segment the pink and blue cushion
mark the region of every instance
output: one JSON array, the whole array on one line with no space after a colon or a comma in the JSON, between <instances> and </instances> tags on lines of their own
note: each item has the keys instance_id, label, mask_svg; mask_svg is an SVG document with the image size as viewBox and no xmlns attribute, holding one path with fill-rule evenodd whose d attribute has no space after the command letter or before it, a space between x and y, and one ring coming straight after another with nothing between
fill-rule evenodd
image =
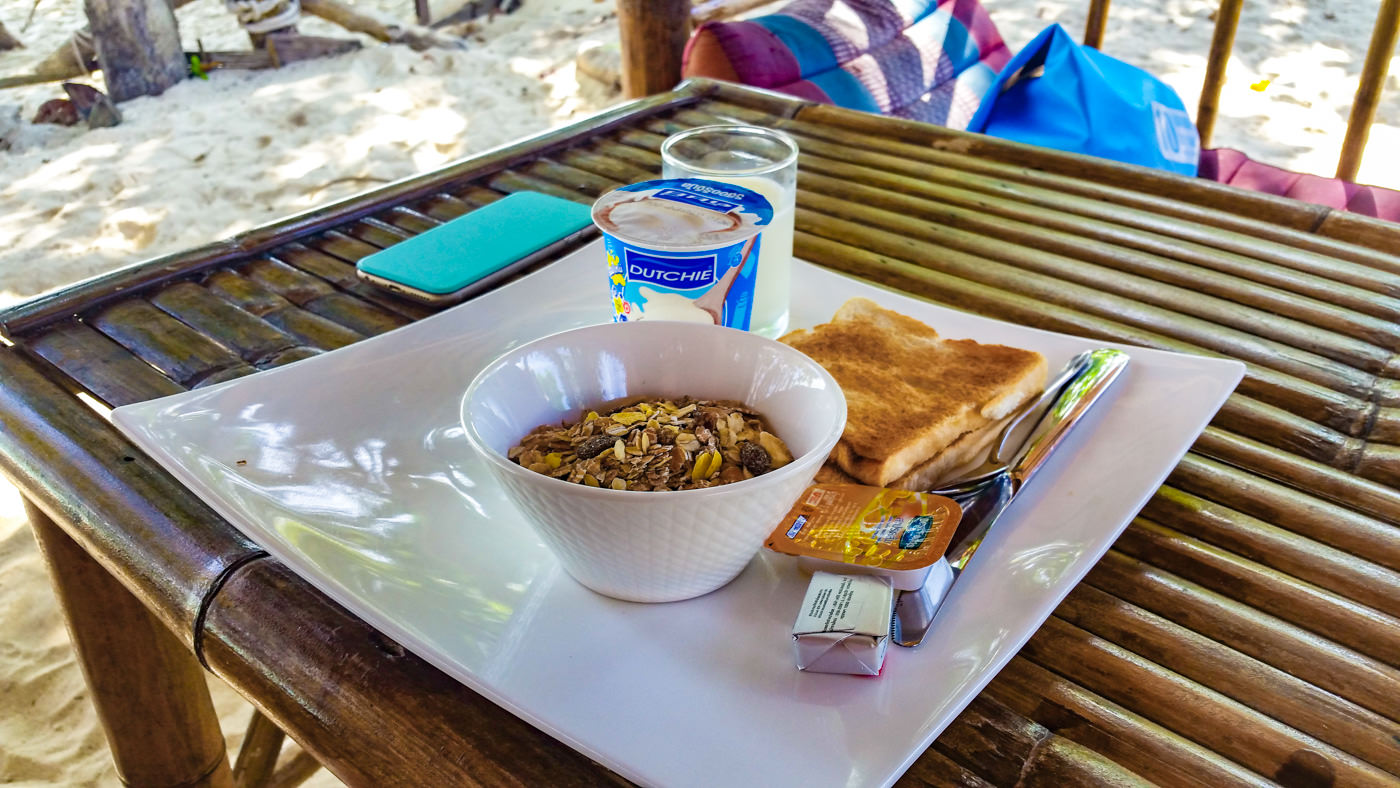
<instances>
[{"instance_id":1,"label":"pink and blue cushion","mask_svg":"<svg viewBox=\"0 0 1400 788\"><path fill-rule=\"evenodd\" d=\"M1198 173L1202 177L1250 190L1287 197L1394 222L1400 221L1400 192L1382 187L1361 185L1337 179L1294 172L1252 160L1243 153L1232 149L1208 149L1202 151Z\"/></svg>"},{"instance_id":2,"label":"pink and blue cushion","mask_svg":"<svg viewBox=\"0 0 1400 788\"><path fill-rule=\"evenodd\" d=\"M686 48L683 75L712 77L775 90L824 103L960 128L965 127L999 70L1011 56L989 16L977 0L797 0L776 13L745 21L708 23L699 27Z\"/></svg>"}]
</instances>

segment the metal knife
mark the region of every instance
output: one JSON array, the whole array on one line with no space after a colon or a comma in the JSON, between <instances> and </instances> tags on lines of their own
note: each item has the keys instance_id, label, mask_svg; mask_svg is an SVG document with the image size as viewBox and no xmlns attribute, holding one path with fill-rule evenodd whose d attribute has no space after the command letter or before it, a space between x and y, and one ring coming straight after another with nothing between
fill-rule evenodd
<instances>
[{"instance_id":1,"label":"metal knife","mask_svg":"<svg viewBox=\"0 0 1400 788\"><path fill-rule=\"evenodd\" d=\"M921 642L947 593L956 582L992 527L1015 496L1041 467L1070 430L1118 377L1130 360L1126 353L1110 349L1099 349L1080 354L1067 368L1067 374L1053 384L1042 401L1048 404L1026 441L1013 455L1007 467L1001 472L979 475L976 485L957 483L933 492L950 496L963 507L963 515L951 547L945 555L953 571L953 581L937 599L925 588L901 593L896 603L894 640L900 646L913 647Z\"/></svg>"}]
</instances>

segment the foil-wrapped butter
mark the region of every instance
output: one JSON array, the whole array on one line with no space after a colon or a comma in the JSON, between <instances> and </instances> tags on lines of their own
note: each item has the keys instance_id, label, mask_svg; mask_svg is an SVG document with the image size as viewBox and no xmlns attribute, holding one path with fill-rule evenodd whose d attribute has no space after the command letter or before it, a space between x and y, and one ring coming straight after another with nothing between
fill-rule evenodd
<instances>
[{"instance_id":1,"label":"foil-wrapped butter","mask_svg":"<svg viewBox=\"0 0 1400 788\"><path fill-rule=\"evenodd\" d=\"M819 571L814 573L793 628L793 643L798 669L815 672L879 675L890 639L894 599L893 588L886 579L871 576L843 575Z\"/></svg>"}]
</instances>

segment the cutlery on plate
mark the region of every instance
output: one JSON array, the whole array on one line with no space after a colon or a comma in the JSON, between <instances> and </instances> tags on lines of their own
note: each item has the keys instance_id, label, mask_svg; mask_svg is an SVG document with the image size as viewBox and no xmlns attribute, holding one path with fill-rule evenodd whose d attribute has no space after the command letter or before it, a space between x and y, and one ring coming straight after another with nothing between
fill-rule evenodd
<instances>
[{"instance_id":1,"label":"cutlery on plate","mask_svg":"<svg viewBox=\"0 0 1400 788\"><path fill-rule=\"evenodd\" d=\"M944 599L1011 500L1039 470L1068 433L1119 376L1130 360L1127 354L1110 348L1083 352L1071 360L1035 403L1012 419L994 447L989 462L968 476L929 492L953 498L963 509L963 516L951 547L945 554L954 578L936 598L927 588L902 592L896 603L894 640L898 645L910 647L920 644ZM1028 437L1009 455L1006 449L1010 436L1033 415L1036 419Z\"/></svg>"}]
</instances>

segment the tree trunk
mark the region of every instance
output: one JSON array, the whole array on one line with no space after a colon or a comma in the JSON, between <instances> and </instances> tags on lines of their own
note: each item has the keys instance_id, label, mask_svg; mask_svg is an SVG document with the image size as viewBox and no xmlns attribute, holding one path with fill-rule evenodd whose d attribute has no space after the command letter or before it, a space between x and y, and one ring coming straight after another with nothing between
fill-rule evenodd
<instances>
[{"instance_id":1,"label":"tree trunk","mask_svg":"<svg viewBox=\"0 0 1400 788\"><path fill-rule=\"evenodd\" d=\"M109 95L115 102L146 95L158 95L187 76L188 66L180 42L175 17L169 0L85 0L86 10Z\"/></svg>"}]
</instances>

